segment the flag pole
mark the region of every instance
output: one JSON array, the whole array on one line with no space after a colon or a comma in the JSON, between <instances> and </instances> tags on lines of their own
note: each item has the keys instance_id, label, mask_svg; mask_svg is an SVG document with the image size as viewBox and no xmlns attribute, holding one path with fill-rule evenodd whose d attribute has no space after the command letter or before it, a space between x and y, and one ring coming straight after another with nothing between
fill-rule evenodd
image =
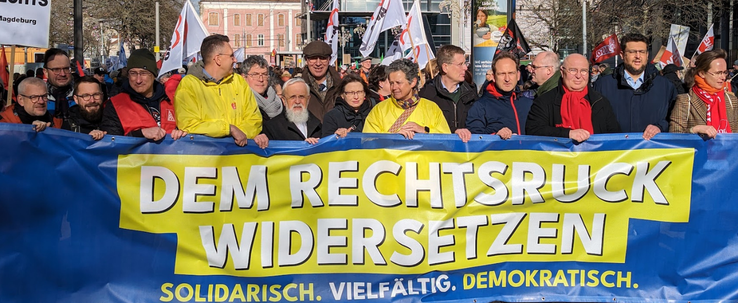
<instances>
[{"instance_id":1,"label":"flag pole","mask_svg":"<svg viewBox=\"0 0 738 303\"><path fill-rule=\"evenodd\" d=\"M8 94L6 104L6 106L10 106L12 102L13 90L13 84L14 80L13 73L14 75L15 51L16 45L12 45L11 48L11 56L9 64L9 73Z\"/></svg>"}]
</instances>

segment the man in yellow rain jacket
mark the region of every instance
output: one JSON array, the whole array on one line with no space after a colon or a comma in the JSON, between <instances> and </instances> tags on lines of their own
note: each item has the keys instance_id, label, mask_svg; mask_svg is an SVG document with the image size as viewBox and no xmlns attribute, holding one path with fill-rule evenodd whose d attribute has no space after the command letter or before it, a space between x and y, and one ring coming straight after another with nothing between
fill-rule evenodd
<instances>
[{"instance_id":1,"label":"man in yellow rain jacket","mask_svg":"<svg viewBox=\"0 0 738 303\"><path fill-rule=\"evenodd\" d=\"M212 137L221 137L232 136L237 145L244 146L249 138L255 138L262 130L262 118L253 94L244 79L238 75L233 73L233 65L236 61L227 36L216 34L203 39L201 50L203 60L192 66L187 74L179 84L176 91L174 104L177 127L192 134L200 134ZM257 141L257 145L261 146L261 142Z\"/></svg>"}]
</instances>

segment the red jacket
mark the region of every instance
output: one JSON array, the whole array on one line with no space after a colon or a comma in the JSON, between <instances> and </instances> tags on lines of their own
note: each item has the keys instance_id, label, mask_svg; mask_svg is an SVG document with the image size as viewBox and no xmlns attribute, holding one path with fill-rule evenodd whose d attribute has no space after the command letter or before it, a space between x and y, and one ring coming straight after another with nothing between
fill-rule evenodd
<instances>
[{"instance_id":1,"label":"red jacket","mask_svg":"<svg viewBox=\"0 0 738 303\"><path fill-rule=\"evenodd\" d=\"M158 126L153 116L147 110L144 106L132 100L129 95L125 93L121 93L111 98L111 102L117 113L124 131L124 135L128 135L130 132L141 129ZM176 127L176 122L174 112L173 103L165 98L160 101L161 126L169 135Z\"/></svg>"},{"instance_id":2,"label":"red jacket","mask_svg":"<svg viewBox=\"0 0 738 303\"><path fill-rule=\"evenodd\" d=\"M1 112L0 113L0 122L18 124L22 124L21 118L15 113L15 104L11 104L11 105ZM61 128L63 121L61 118L53 118L51 126L55 128Z\"/></svg>"}]
</instances>

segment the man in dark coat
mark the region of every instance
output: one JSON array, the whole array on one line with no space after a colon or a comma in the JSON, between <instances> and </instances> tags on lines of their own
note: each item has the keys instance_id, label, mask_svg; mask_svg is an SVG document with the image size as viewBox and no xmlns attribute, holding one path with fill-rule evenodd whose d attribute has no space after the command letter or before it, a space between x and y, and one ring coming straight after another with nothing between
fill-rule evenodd
<instances>
[{"instance_id":1,"label":"man in dark coat","mask_svg":"<svg viewBox=\"0 0 738 303\"><path fill-rule=\"evenodd\" d=\"M322 122L324 115L334 107L335 103L335 99L339 93L338 90L341 80L340 76L334 67L330 66L330 60L332 51L329 45L322 41L313 41L304 47L303 54L306 64L306 69L303 70L302 77L310 88L310 100L308 110Z\"/></svg>"},{"instance_id":2,"label":"man in dark coat","mask_svg":"<svg viewBox=\"0 0 738 303\"><path fill-rule=\"evenodd\" d=\"M69 114L68 119L63 122L62 129L70 130L79 133L90 134L94 140L99 140L103 138L106 133L100 130L103 114L103 109L102 104L105 96L102 87L102 83L99 82L96 77L90 76L84 76L75 82L74 89L75 94L74 97L76 104L69 109Z\"/></svg>"},{"instance_id":3,"label":"man in dark coat","mask_svg":"<svg viewBox=\"0 0 738 303\"><path fill-rule=\"evenodd\" d=\"M668 131L669 125L667 118L677 95L676 88L669 80L661 76L656 68L648 63L648 49L647 38L640 34L627 34L621 40L623 64L619 65L611 76L601 76L594 84L593 89L599 92L609 100L623 132L642 132L644 139L649 140L658 133Z\"/></svg>"},{"instance_id":4,"label":"man in dark coat","mask_svg":"<svg viewBox=\"0 0 738 303\"><path fill-rule=\"evenodd\" d=\"M321 136L321 122L308 110L310 99L309 87L303 79L299 78L294 78L289 80L284 84L282 98L285 110L279 115L264 123L262 133L254 140L261 139L264 134L269 140L296 140L305 141L311 144L316 144Z\"/></svg>"},{"instance_id":5,"label":"man in dark coat","mask_svg":"<svg viewBox=\"0 0 738 303\"><path fill-rule=\"evenodd\" d=\"M477 99L477 90L465 81L465 72L468 70L465 62L464 50L457 46L451 45L445 45L438 50L436 57L440 72L433 80L428 82L419 92L419 96L432 101L437 104L442 111L452 133L458 134L464 140L470 138L471 133L467 130L466 121L469 110Z\"/></svg>"},{"instance_id":6,"label":"man in dark coat","mask_svg":"<svg viewBox=\"0 0 738 303\"><path fill-rule=\"evenodd\" d=\"M678 94L682 94L687 92L685 87L679 75L679 71L684 70L684 67L680 66L676 66L675 64L667 64L661 71L662 76L672 82L676 89Z\"/></svg>"},{"instance_id":7,"label":"man in dark coat","mask_svg":"<svg viewBox=\"0 0 738 303\"><path fill-rule=\"evenodd\" d=\"M526 124L526 134L531 135L560 137L569 138L578 142L582 142L588 139L591 134L608 133L615 133L620 132L620 128L608 100L596 91L589 89L589 63L587 58L579 54L572 54L565 59L560 69L562 76L562 85L536 98L531 107Z\"/></svg>"}]
</instances>

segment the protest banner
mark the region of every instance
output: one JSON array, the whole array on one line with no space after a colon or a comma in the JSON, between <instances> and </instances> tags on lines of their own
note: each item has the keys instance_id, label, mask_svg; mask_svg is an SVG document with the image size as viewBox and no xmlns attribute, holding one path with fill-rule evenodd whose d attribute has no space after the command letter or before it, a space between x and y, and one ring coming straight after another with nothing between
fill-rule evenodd
<instances>
[{"instance_id":1,"label":"protest banner","mask_svg":"<svg viewBox=\"0 0 738 303\"><path fill-rule=\"evenodd\" d=\"M14 45L47 48L49 39L50 14L51 4L50 0L35 0L33 1L0 1L0 21L3 25L0 31L0 44L5 45Z\"/></svg>"},{"instance_id":2,"label":"protest banner","mask_svg":"<svg viewBox=\"0 0 738 303\"><path fill-rule=\"evenodd\" d=\"M451 135L418 135L411 141L396 135L349 134L345 139L324 138L317 144L273 141L265 151L251 142L242 149L229 140L193 136L154 143L140 138L107 136L94 142L88 136L50 128L38 134L28 125L0 124L0 185L0 279L4 284L0 296L1 302L349 302L460 302L522 301L579 302L713 302L738 300L738 236L735 231L738 189L729 181L738 179L738 137L722 134L709 142L689 134L660 134L649 141L627 134L595 135L579 145L565 139L519 136L507 141L491 135L476 135L466 144Z\"/></svg>"}]
</instances>

